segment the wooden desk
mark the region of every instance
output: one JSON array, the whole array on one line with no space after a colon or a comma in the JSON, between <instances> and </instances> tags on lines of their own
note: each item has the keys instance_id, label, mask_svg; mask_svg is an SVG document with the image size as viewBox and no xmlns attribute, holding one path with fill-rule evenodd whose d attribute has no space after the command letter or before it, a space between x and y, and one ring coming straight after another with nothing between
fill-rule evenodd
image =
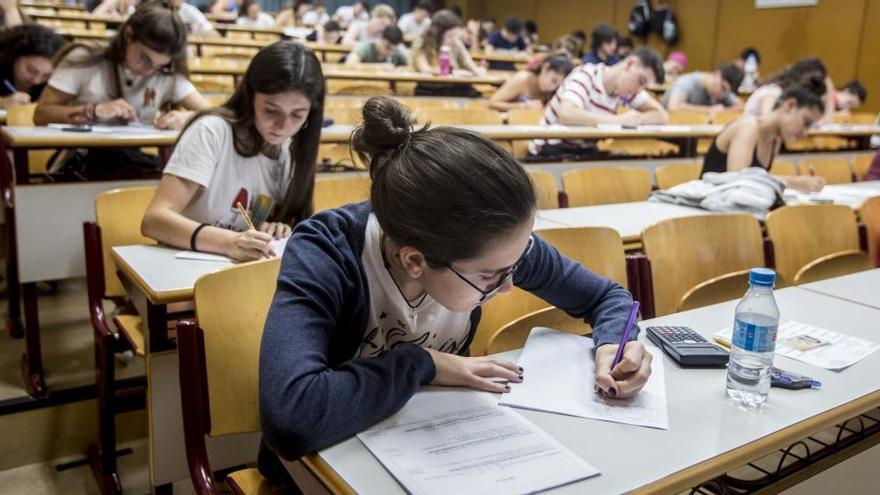
<instances>
[{"instance_id":1,"label":"wooden desk","mask_svg":"<svg viewBox=\"0 0 880 495\"><path fill-rule=\"evenodd\" d=\"M192 301L194 283L200 276L231 265L231 262L188 260L175 259L174 255L182 250L159 246L134 245L113 248L112 255L117 267L119 276L138 312L144 320L147 381L149 434L150 478L152 487L166 486L190 478L187 466L180 399L178 359L174 343L168 339L167 330L169 320L168 303ZM212 464L220 469L252 462L256 459L260 433L207 439Z\"/></svg>"},{"instance_id":2,"label":"wooden desk","mask_svg":"<svg viewBox=\"0 0 880 495\"><path fill-rule=\"evenodd\" d=\"M106 16L100 16L87 12L71 12L49 13L30 10L24 7L23 12L36 20L80 21L85 23L88 28L105 26L110 27L117 27L123 23L124 19L116 17Z\"/></svg>"},{"instance_id":3,"label":"wooden desk","mask_svg":"<svg viewBox=\"0 0 880 495\"><path fill-rule=\"evenodd\" d=\"M864 202L870 197L880 196L880 181L867 181L852 183L827 185L818 193L807 194L788 189L784 193L784 197L787 203L792 204L804 203L809 204L818 201L831 201L835 204L840 204L848 206L854 209L859 209Z\"/></svg>"},{"instance_id":4,"label":"wooden desk","mask_svg":"<svg viewBox=\"0 0 880 495\"><path fill-rule=\"evenodd\" d=\"M19 6L26 9L34 8L39 9L51 9L57 12L85 12L86 10L84 5L73 3L74 4L58 1L20 1Z\"/></svg>"},{"instance_id":5,"label":"wooden desk","mask_svg":"<svg viewBox=\"0 0 880 495\"><path fill-rule=\"evenodd\" d=\"M7 114L7 110L3 109L0 109L0 125L5 124L6 122Z\"/></svg>"},{"instance_id":6,"label":"wooden desk","mask_svg":"<svg viewBox=\"0 0 880 495\"><path fill-rule=\"evenodd\" d=\"M214 22L213 25L216 30L222 34L231 33L240 33L249 34L252 39L256 39L257 35L281 39L285 37L283 28L262 28L243 26L228 23Z\"/></svg>"},{"instance_id":7,"label":"wooden desk","mask_svg":"<svg viewBox=\"0 0 880 495\"><path fill-rule=\"evenodd\" d=\"M558 209L542 210L538 212L537 217L541 219L543 228L552 228L553 223L565 227L607 227L616 230L620 235L627 248L635 248L640 247L640 236L644 229L658 222L674 218L708 215L714 214L706 210L670 204L645 201L641 202L623 203Z\"/></svg>"},{"instance_id":8,"label":"wooden desk","mask_svg":"<svg viewBox=\"0 0 880 495\"><path fill-rule=\"evenodd\" d=\"M670 429L666 431L520 409L519 413L602 472L599 476L547 491L554 494L678 493L727 472L880 405L880 354L876 353L842 372L827 371L783 357L776 357L776 364L785 369L811 376L823 383L822 391L791 391L772 388L767 404L761 412L747 411L728 401L724 392L725 369L682 369L663 354ZM351 438L304 459L304 463L330 483L327 489L334 493L383 494L403 494L404 490L356 438ZM775 291L783 317L875 341L880 338L875 323L880 316L880 311L796 288ZM732 323L736 301L641 322L641 328L654 324L690 326L706 337ZM518 350L502 356L516 360Z\"/></svg>"},{"instance_id":9,"label":"wooden desk","mask_svg":"<svg viewBox=\"0 0 880 495\"><path fill-rule=\"evenodd\" d=\"M880 269L866 271L806 284L800 285L801 288L850 302L870 307L876 309L880 309Z\"/></svg>"}]
</instances>

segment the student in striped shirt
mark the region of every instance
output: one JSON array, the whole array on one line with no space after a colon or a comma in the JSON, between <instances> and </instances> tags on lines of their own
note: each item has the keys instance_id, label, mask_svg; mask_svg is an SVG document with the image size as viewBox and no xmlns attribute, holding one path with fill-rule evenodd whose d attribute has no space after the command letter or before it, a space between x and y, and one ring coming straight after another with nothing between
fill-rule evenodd
<instances>
[{"instance_id":1,"label":"student in striped shirt","mask_svg":"<svg viewBox=\"0 0 880 495\"><path fill-rule=\"evenodd\" d=\"M547 105L540 123L541 126L617 124L625 126L634 126L642 124L666 124L668 116L662 105L650 96L645 90L648 85L664 83L664 72L662 59L653 49L639 48L625 59L613 66L606 66L602 64L586 64L574 69L568 76ZM567 141L538 139L531 143L530 150L533 155L548 156L572 155L581 156L596 155L595 142L588 140ZM617 112L622 107L627 108L624 113Z\"/></svg>"}]
</instances>

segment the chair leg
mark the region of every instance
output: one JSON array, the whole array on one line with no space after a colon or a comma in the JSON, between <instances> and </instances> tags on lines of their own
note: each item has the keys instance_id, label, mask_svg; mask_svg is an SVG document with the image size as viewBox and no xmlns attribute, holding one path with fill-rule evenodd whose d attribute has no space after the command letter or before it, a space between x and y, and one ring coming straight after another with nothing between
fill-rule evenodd
<instances>
[{"instance_id":1,"label":"chair leg","mask_svg":"<svg viewBox=\"0 0 880 495\"><path fill-rule=\"evenodd\" d=\"M45 398L48 393L46 386L42 357L39 320L38 316L36 282L22 283L24 309L25 313L25 330L26 352L22 357L22 371L26 387L30 395L36 398Z\"/></svg>"},{"instance_id":2,"label":"chair leg","mask_svg":"<svg viewBox=\"0 0 880 495\"><path fill-rule=\"evenodd\" d=\"M98 409L98 443L90 445L88 451L88 458L94 476L103 495L117 495L123 493L117 470L115 416L116 407L115 392L115 364L114 357L117 345L116 339L112 336L104 336L96 335L95 353L96 369L96 382Z\"/></svg>"}]
</instances>

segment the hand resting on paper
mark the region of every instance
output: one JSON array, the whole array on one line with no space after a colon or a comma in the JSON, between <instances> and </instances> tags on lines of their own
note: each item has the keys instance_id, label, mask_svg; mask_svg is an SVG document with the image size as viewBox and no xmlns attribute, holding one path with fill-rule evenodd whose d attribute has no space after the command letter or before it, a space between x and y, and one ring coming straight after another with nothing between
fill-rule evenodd
<instances>
[{"instance_id":1,"label":"hand resting on paper","mask_svg":"<svg viewBox=\"0 0 880 495\"><path fill-rule=\"evenodd\" d=\"M626 344L622 360L611 370L610 366L618 349L618 344L606 344L599 347L596 351L595 359L596 365L596 384L597 390L612 398L626 398L635 396L643 388L651 374L651 364L653 356L647 352L643 344L637 341L631 341Z\"/></svg>"},{"instance_id":2,"label":"hand resting on paper","mask_svg":"<svg viewBox=\"0 0 880 495\"><path fill-rule=\"evenodd\" d=\"M511 391L509 385L492 381L499 378L515 383L521 383L523 370L514 363L491 357L465 357L439 351L428 348L424 348L432 357L436 370L432 385L457 386L467 387L497 393L502 393Z\"/></svg>"}]
</instances>

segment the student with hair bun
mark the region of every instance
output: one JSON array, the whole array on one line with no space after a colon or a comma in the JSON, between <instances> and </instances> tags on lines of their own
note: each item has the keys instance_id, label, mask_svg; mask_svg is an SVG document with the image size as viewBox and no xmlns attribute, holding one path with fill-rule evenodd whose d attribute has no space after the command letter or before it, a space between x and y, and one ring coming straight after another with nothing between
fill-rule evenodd
<instances>
[{"instance_id":1,"label":"student with hair bun","mask_svg":"<svg viewBox=\"0 0 880 495\"><path fill-rule=\"evenodd\" d=\"M260 407L265 445L284 459L292 459L343 440L398 411L421 386L429 384L466 387L493 392L510 391L498 378L518 383L528 371L495 357L467 357L480 316L480 305L517 285L592 325L596 351L596 382L604 393L622 398L637 394L650 375L651 355L634 339L625 344L623 363L609 370L633 301L624 288L564 257L532 231L537 201L530 177L512 156L480 134L456 127L415 127L409 110L391 97L373 97L363 106L363 124L352 135L353 148L370 164L371 200L322 212L299 224L288 243L262 339L260 363ZM271 452L263 451L260 468L268 478L283 470Z\"/></svg>"}]
</instances>

